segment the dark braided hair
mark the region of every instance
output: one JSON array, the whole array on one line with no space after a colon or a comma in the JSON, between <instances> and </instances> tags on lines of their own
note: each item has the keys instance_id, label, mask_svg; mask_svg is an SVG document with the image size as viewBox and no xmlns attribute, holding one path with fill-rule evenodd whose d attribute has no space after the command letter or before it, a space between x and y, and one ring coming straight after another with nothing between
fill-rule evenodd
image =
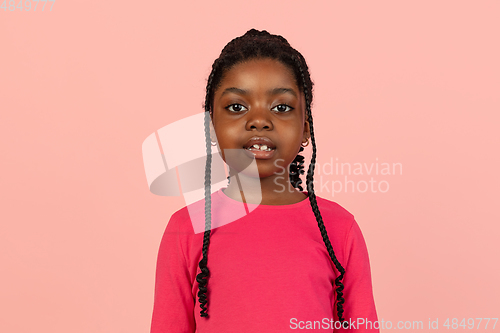
<instances>
[{"instance_id":1,"label":"dark braided hair","mask_svg":"<svg viewBox=\"0 0 500 333\"><path fill-rule=\"evenodd\" d=\"M237 64L253 59L259 59L268 58L278 60L293 71L299 90L304 93L306 105L306 115L309 126L313 152L306 179L309 200L329 255L340 274L335 281L337 297L337 313L340 322L345 323L343 316L343 306L344 302L343 293L344 286L341 282L345 274L345 270L337 259L330 241L319 209L314 191L313 178L317 151L315 142L311 110L313 81L312 83L307 65L303 56L289 44L283 36L269 34L266 30L260 31L252 28L243 35L232 40L224 47L218 59L214 61L207 83L204 107L205 111L205 130L207 159L205 177L205 216L206 220L202 251L202 258L199 264L201 271L196 278L199 285L198 295L201 309L200 317L208 317L207 310L207 285L209 274L209 270L207 266L208 250L211 231L211 193L210 189L211 183L211 151L209 123L213 110L213 100L215 91L219 88L225 73ZM304 157L298 154L290 165L289 172L289 178L292 185L302 191L300 174L304 174L303 166ZM303 151L303 147L299 147L299 153Z\"/></svg>"}]
</instances>

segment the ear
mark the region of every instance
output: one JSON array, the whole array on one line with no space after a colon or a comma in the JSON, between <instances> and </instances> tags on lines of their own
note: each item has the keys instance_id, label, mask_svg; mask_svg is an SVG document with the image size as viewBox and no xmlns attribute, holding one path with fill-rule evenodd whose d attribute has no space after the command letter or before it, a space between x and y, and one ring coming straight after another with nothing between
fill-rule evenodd
<instances>
[{"instance_id":1,"label":"ear","mask_svg":"<svg viewBox=\"0 0 500 333\"><path fill-rule=\"evenodd\" d=\"M310 137L310 131L309 122L306 120L304 124L303 140L303 144L304 142L305 144Z\"/></svg>"}]
</instances>

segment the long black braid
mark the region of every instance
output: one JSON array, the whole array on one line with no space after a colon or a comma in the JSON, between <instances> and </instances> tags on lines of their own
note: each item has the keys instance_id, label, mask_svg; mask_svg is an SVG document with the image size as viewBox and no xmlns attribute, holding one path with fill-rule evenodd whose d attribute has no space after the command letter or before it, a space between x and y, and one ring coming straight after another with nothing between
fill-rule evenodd
<instances>
[{"instance_id":1,"label":"long black braid","mask_svg":"<svg viewBox=\"0 0 500 333\"><path fill-rule=\"evenodd\" d=\"M309 200L329 256L340 274L335 281L337 297L337 312L339 321L345 323L343 316L343 305L345 301L343 297L343 292L344 287L341 281L346 272L336 257L330 241L319 209L314 191L313 179L317 150L315 142L311 109L313 83L310 78L308 67L304 58L299 52L292 47L284 37L270 34L266 30L260 31L252 28L243 35L232 40L224 47L218 59L214 61L210 75L207 82L204 107L205 111L205 130L207 157L205 180L205 216L206 220L202 251L203 256L199 264L201 271L196 278L199 285L198 295L201 309L200 315L208 318L207 309L208 300L207 293L207 285L209 274L209 270L207 266L208 251L211 229L211 182L210 175L211 155L209 123L213 110L213 97L215 92L220 85L224 74L235 65L251 59L266 58L276 59L292 70L300 90L304 93L306 105L306 115L309 127L313 153L306 177L306 182ZM290 165L289 174L291 184L302 191L300 175L304 174L303 166L304 157L298 154ZM303 151L303 147L299 148L299 153Z\"/></svg>"},{"instance_id":2,"label":"long black braid","mask_svg":"<svg viewBox=\"0 0 500 333\"><path fill-rule=\"evenodd\" d=\"M309 199L325 244L330 257L334 263L340 274L335 280L337 296L337 309L339 321L343 322L343 303L345 302L342 291L343 291L344 287L340 280L342 280L345 273L345 270L337 259L334 252L322 219L317 203L316 196L314 190L313 178L316 159L316 154L317 150L315 142L313 124L313 120L310 105L310 100L308 97L309 92L305 83L305 74L301 64L301 60L305 63L305 60L299 52L297 55L303 59L300 59L295 58L301 74L302 80L304 83L304 90L306 105L306 116L307 114L310 128L311 139L313 152L311 160L306 178L306 182L309 194Z\"/></svg>"},{"instance_id":3,"label":"long black braid","mask_svg":"<svg viewBox=\"0 0 500 333\"><path fill-rule=\"evenodd\" d=\"M203 257L198 264L202 272L197 275L196 279L199 284L199 288L198 295L201 309L200 315L203 317L208 317L206 305L207 301L207 297L206 294L208 290L206 286L209 275L209 270L207 266L208 254L208 249L210 241L211 227L211 158L212 160L211 151L211 146L210 139L206 140L207 160L205 174L205 227L202 250ZM206 136L210 137L209 129L210 115L205 111L205 128Z\"/></svg>"}]
</instances>

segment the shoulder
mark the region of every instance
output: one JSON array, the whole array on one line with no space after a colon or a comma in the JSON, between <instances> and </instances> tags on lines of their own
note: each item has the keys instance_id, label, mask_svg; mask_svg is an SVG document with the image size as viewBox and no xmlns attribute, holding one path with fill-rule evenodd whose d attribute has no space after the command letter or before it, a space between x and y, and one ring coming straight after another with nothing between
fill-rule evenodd
<instances>
[{"instance_id":1,"label":"shoulder","mask_svg":"<svg viewBox=\"0 0 500 333\"><path fill-rule=\"evenodd\" d=\"M344 266L348 263L350 259L354 258L354 262L367 262L368 260L366 244L361 230L353 215L346 209L334 201L319 197L317 197L318 206L320 210L323 221L333 246L341 251L339 259Z\"/></svg>"},{"instance_id":2,"label":"shoulder","mask_svg":"<svg viewBox=\"0 0 500 333\"><path fill-rule=\"evenodd\" d=\"M173 225L180 233L195 234L203 233L205 229L206 212L207 208L205 204L205 199L204 197L187 205L179 209L172 214L169 222L168 223ZM211 196L209 201L211 209L210 208L212 224L217 218L217 207L223 207L220 202L220 198L215 191Z\"/></svg>"},{"instance_id":3,"label":"shoulder","mask_svg":"<svg viewBox=\"0 0 500 333\"><path fill-rule=\"evenodd\" d=\"M346 209L336 202L322 197L316 196L316 200L318 204L319 211L326 229L331 240L335 242L339 246L343 246L347 241L352 230L355 229L356 222L354 216Z\"/></svg>"},{"instance_id":4,"label":"shoulder","mask_svg":"<svg viewBox=\"0 0 500 333\"><path fill-rule=\"evenodd\" d=\"M316 200L318 204L318 207L323 217L324 216L333 219L339 222L351 224L354 220L353 214L336 202L316 195Z\"/></svg>"},{"instance_id":5,"label":"shoulder","mask_svg":"<svg viewBox=\"0 0 500 333\"><path fill-rule=\"evenodd\" d=\"M167 224L166 228L167 232L171 232L187 234L192 234L194 233L190 215L190 211L186 205L173 213L170 218Z\"/></svg>"}]
</instances>

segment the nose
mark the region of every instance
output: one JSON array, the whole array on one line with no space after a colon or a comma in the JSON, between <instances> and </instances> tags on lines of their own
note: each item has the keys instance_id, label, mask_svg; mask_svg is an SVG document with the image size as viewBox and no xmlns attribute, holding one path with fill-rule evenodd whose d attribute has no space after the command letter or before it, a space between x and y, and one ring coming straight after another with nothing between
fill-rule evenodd
<instances>
[{"instance_id":1,"label":"nose","mask_svg":"<svg viewBox=\"0 0 500 333\"><path fill-rule=\"evenodd\" d=\"M253 107L247 114L246 129L250 131L255 129L259 131L264 130L270 130L274 127L271 118L271 112L264 106L260 107Z\"/></svg>"}]
</instances>

